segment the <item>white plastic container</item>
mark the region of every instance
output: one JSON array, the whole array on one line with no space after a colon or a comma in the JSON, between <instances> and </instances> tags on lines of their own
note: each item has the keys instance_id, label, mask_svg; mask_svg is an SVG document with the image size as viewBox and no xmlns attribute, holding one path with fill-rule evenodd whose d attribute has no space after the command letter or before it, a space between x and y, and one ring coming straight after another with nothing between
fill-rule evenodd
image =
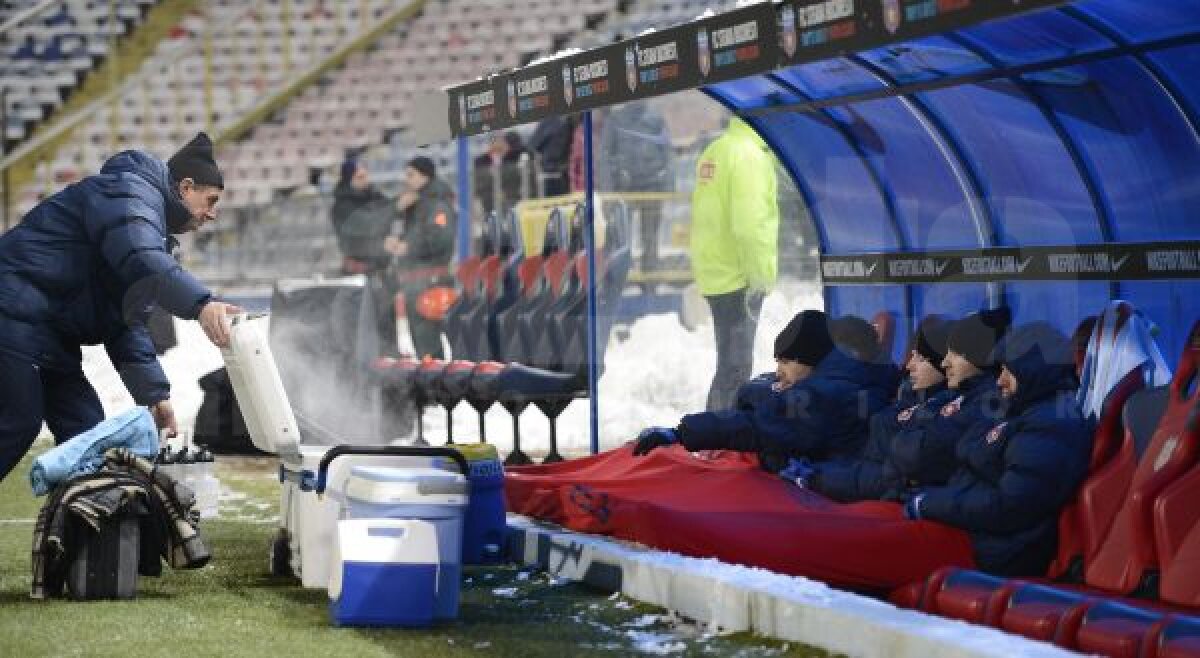
<instances>
[{"instance_id":1,"label":"white plastic container","mask_svg":"<svg viewBox=\"0 0 1200 658\"><path fill-rule=\"evenodd\" d=\"M354 466L379 465L428 468L437 456L449 456L450 450L378 447L360 448L345 446L303 445L300 431L269 346L267 316L238 315L231 320L231 346L222 350L228 374L253 443L260 450L278 455L280 460L281 500L280 512L281 530L273 547L272 566L278 575L288 571L300 578L305 587L324 588L328 587L337 522L340 518L345 483ZM321 462L331 457L326 472L321 473Z\"/></svg>"},{"instance_id":2,"label":"white plastic container","mask_svg":"<svg viewBox=\"0 0 1200 658\"><path fill-rule=\"evenodd\" d=\"M465 476L434 468L395 468L358 466L352 468L345 489L346 505L342 513L348 519L415 519L432 523L437 530L438 558L438 573L434 614L435 619L452 619L457 617L460 586L463 525L468 499L469 485Z\"/></svg>"},{"instance_id":3,"label":"white plastic container","mask_svg":"<svg viewBox=\"0 0 1200 658\"><path fill-rule=\"evenodd\" d=\"M439 570L439 533L433 522L409 519L356 519L340 521L337 525L332 574L329 585L330 613L334 623L340 626L384 626L421 627L430 625L435 619Z\"/></svg>"}]
</instances>

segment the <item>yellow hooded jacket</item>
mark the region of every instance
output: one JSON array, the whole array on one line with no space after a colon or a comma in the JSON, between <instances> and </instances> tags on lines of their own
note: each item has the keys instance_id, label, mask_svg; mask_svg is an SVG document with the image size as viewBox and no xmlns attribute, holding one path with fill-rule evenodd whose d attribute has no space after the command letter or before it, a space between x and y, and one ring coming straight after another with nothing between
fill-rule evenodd
<instances>
[{"instance_id":1,"label":"yellow hooded jacket","mask_svg":"<svg viewBox=\"0 0 1200 658\"><path fill-rule=\"evenodd\" d=\"M744 288L764 293L772 287L777 277L777 238L779 221L775 159L765 141L745 122L734 117L723 135L706 148L697 162L696 185L692 198L692 220L690 246L693 274L701 294L707 296L725 294Z\"/></svg>"}]
</instances>

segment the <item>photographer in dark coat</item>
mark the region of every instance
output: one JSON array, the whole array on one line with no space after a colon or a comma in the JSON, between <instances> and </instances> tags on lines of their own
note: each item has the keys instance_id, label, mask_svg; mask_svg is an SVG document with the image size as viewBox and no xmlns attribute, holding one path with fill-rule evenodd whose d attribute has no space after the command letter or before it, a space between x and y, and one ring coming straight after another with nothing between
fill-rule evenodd
<instances>
[{"instance_id":1,"label":"photographer in dark coat","mask_svg":"<svg viewBox=\"0 0 1200 658\"><path fill-rule=\"evenodd\" d=\"M216 219L216 205L223 191L223 178L215 162L209 137L202 132L166 163L142 151L123 151L107 161L98 174L71 185L35 206L16 227L0 237L0 479L6 476L27 451L45 421L58 443L90 429L105 418L101 402L81 369L81 345L102 345L136 403L149 407L159 428L173 435L177 429L168 380L158 362L145 320L155 306L179 318L199 321L209 339L217 346L228 345L227 315L241 311L235 306L214 300L212 293L179 265L170 252L178 244L171 235L193 231Z\"/></svg>"},{"instance_id":2,"label":"photographer in dark coat","mask_svg":"<svg viewBox=\"0 0 1200 658\"><path fill-rule=\"evenodd\" d=\"M856 455L865 439L867 418L888 402L892 392L879 387L864 363L835 348L825 312L810 310L797 314L775 340L775 354L779 370L780 392L752 411L728 410L684 415L677 428L648 428L639 435L633 454L643 455L660 446L679 442L690 451L725 449L758 453L765 469L776 472L792 457L807 457L814 460Z\"/></svg>"},{"instance_id":3,"label":"photographer in dark coat","mask_svg":"<svg viewBox=\"0 0 1200 658\"><path fill-rule=\"evenodd\" d=\"M1075 400L1076 381L1070 345L1066 336L1046 323L1035 323L1016 330L997 347L996 360L1003 367L997 383L1008 407L1000 422L985 420L973 426L957 445L959 467L946 486L928 488L910 497L904 511L909 518L939 521L969 532L977 564L984 570L1002 576L1043 576L1055 550L1058 514L1085 477L1091 450L1092 433Z\"/></svg>"}]
</instances>

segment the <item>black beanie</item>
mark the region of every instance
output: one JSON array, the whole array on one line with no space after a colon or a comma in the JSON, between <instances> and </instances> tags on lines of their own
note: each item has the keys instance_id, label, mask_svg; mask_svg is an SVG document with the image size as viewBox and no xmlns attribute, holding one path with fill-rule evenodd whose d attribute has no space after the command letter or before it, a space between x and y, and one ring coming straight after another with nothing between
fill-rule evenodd
<instances>
[{"instance_id":1,"label":"black beanie","mask_svg":"<svg viewBox=\"0 0 1200 658\"><path fill-rule=\"evenodd\" d=\"M413 157L408 163L408 165L431 180L436 178L436 167L434 163L430 158L423 156Z\"/></svg>"},{"instance_id":2,"label":"black beanie","mask_svg":"<svg viewBox=\"0 0 1200 658\"><path fill-rule=\"evenodd\" d=\"M996 345L1005 334L1011 323L1011 311L1006 306L995 309L983 310L969 315L954 323L950 329L947 344L948 349L955 352L980 369L993 369L997 367L992 354Z\"/></svg>"},{"instance_id":3,"label":"black beanie","mask_svg":"<svg viewBox=\"0 0 1200 658\"><path fill-rule=\"evenodd\" d=\"M214 159L212 142L206 133L201 132L169 159L168 166L172 178L176 183L186 178L190 178L198 185L206 185L224 188L222 175Z\"/></svg>"},{"instance_id":4,"label":"black beanie","mask_svg":"<svg viewBox=\"0 0 1200 658\"><path fill-rule=\"evenodd\" d=\"M806 365L815 366L827 356L835 347L829 330L827 317L824 312L816 310L806 310L797 314L780 333L775 340L774 353L775 358L795 361Z\"/></svg>"},{"instance_id":5,"label":"black beanie","mask_svg":"<svg viewBox=\"0 0 1200 658\"><path fill-rule=\"evenodd\" d=\"M938 370L944 373L942 365L947 349L947 345L952 323L940 315L931 315L925 317L919 324L914 337L913 350L928 361Z\"/></svg>"}]
</instances>

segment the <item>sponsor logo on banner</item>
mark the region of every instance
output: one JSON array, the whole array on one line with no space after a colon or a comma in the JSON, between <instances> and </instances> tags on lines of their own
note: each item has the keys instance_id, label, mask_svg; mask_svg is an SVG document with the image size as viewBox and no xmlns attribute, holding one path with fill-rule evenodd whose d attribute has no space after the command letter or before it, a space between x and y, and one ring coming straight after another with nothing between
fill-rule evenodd
<instances>
[{"instance_id":1,"label":"sponsor logo on banner","mask_svg":"<svg viewBox=\"0 0 1200 658\"><path fill-rule=\"evenodd\" d=\"M509 79L507 82L508 111L511 118L515 119L517 115L517 98L515 86L513 80Z\"/></svg>"},{"instance_id":2,"label":"sponsor logo on banner","mask_svg":"<svg viewBox=\"0 0 1200 658\"><path fill-rule=\"evenodd\" d=\"M1170 249L1168 250L1154 250L1146 252L1146 261L1148 272L1155 273L1200 272L1200 251L1193 249Z\"/></svg>"},{"instance_id":3,"label":"sponsor logo on banner","mask_svg":"<svg viewBox=\"0 0 1200 658\"><path fill-rule=\"evenodd\" d=\"M920 259L896 259L888 262L888 273L891 278L934 278L941 277L949 265L949 261L941 261L931 258L924 258Z\"/></svg>"},{"instance_id":4,"label":"sponsor logo on banner","mask_svg":"<svg viewBox=\"0 0 1200 658\"><path fill-rule=\"evenodd\" d=\"M961 258L963 274L974 276L988 276L1022 274L1033 260L1032 256L1020 260L1015 256L984 256L982 257L965 257Z\"/></svg>"},{"instance_id":5,"label":"sponsor logo on banner","mask_svg":"<svg viewBox=\"0 0 1200 658\"><path fill-rule=\"evenodd\" d=\"M781 36L782 46L785 53L789 58L795 55L797 48L797 36L795 10L791 5L786 5L782 8L781 15Z\"/></svg>"},{"instance_id":6,"label":"sponsor logo on banner","mask_svg":"<svg viewBox=\"0 0 1200 658\"><path fill-rule=\"evenodd\" d=\"M711 69L711 61L708 29L701 27L697 32L697 56L698 66L702 76L707 76Z\"/></svg>"},{"instance_id":7,"label":"sponsor logo on banner","mask_svg":"<svg viewBox=\"0 0 1200 658\"><path fill-rule=\"evenodd\" d=\"M878 266L878 261L869 265L864 260L841 260L839 261L829 261L822 264L822 272L825 277L838 279L855 278L866 279L872 277Z\"/></svg>"},{"instance_id":8,"label":"sponsor logo on banner","mask_svg":"<svg viewBox=\"0 0 1200 658\"><path fill-rule=\"evenodd\" d=\"M902 19L900 0L882 0L882 9L884 26L889 33L893 34L899 29Z\"/></svg>"},{"instance_id":9,"label":"sponsor logo on banner","mask_svg":"<svg viewBox=\"0 0 1200 658\"><path fill-rule=\"evenodd\" d=\"M638 68L637 61L636 44L627 47L625 54L626 74L627 86L631 92L635 91L638 85Z\"/></svg>"},{"instance_id":10,"label":"sponsor logo on banner","mask_svg":"<svg viewBox=\"0 0 1200 658\"><path fill-rule=\"evenodd\" d=\"M565 103L569 106L572 105L574 98L574 83L572 79L572 73L569 63L564 63L562 67L563 89Z\"/></svg>"},{"instance_id":11,"label":"sponsor logo on banner","mask_svg":"<svg viewBox=\"0 0 1200 658\"><path fill-rule=\"evenodd\" d=\"M1052 253L1047 255L1047 264L1049 272L1056 274L1107 274L1119 272L1130 259L1129 254L1113 255L1106 253L1090 253L1086 254L1072 253Z\"/></svg>"}]
</instances>

